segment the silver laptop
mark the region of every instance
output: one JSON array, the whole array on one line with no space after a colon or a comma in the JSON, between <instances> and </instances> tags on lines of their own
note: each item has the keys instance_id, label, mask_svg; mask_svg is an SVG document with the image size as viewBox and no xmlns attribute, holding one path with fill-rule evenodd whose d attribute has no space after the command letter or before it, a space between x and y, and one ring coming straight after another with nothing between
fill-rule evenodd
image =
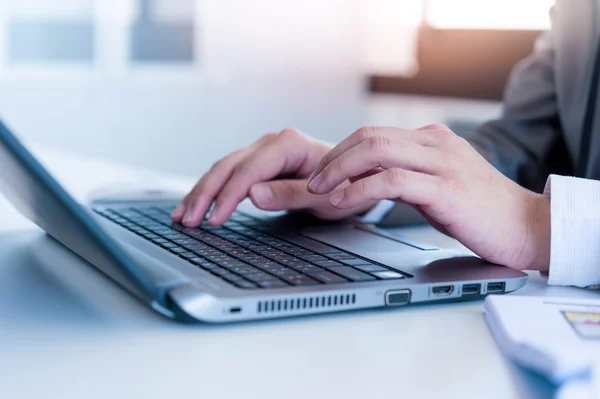
<instances>
[{"instance_id":1,"label":"silver laptop","mask_svg":"<svg viewBox=\"0 0 600 399\"><path fill-rule=\"evenodd\" d=\"M89 209L75 202L7 128L0 121L0 190L22 214L34 222L52 237L101 271L156 311L172 319L215 323L265 319L372 308L479 299L489 294L501 294L517 290L525 285L527 278L525 273L421 242L396 237L377 227L352 221L332 224L322 222L301 214L266 217L255 210L239 208L229 221L220 227L187 228L171 223L170 215L176 200L138 199L134 200L108 199L98 202Z\"/></svg>"}]
</instances>

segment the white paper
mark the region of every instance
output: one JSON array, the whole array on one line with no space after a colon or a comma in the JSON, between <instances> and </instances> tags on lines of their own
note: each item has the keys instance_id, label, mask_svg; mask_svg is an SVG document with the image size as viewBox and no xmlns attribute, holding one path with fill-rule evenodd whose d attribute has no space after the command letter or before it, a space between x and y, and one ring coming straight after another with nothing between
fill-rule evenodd
<instances>
[{"instance_id":1,"label":"white paper","mask_svg":"<svg viewBox=\"0 0 600 399\"><path fill-rule=\"evenodd\" d=\"M490 296L486 300L485 306L488 325L502 351L512 360L545 376L554 383L561 385L556 397L595 397L592 392L599 394L597 374L600 357L600 300L542 297L504 296Z\"/></svg>"}]
</instances>

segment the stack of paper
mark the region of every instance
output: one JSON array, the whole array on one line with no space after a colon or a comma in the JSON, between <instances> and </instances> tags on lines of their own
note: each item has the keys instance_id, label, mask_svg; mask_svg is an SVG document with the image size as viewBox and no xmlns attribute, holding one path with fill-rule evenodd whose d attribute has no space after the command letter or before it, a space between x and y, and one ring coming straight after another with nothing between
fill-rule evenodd
<instances>
[{"instance_id":1,"label":"stack of paper","mask_svg":"<svg viewBox=\"0 0 600 399\"><path fill-rule=\"evenodd\" d=\"M499 346L506 356L523 366L538 372L561 387L557 395L564 397L600 398L600 391L597 386L600 381L595 375L600 364L600 300L512 296L491 296L486 299L485 307L488 325Z\"/></svg>"}]
</instances>

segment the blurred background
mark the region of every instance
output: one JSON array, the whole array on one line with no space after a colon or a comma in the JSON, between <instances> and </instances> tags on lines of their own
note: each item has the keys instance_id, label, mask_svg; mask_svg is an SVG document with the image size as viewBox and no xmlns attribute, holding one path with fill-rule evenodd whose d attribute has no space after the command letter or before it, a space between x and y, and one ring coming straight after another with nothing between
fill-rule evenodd
<instances>
[{"instance_id":1,"label":"blurred background","mask_svg":"<svg viewBox=\"0 0 600 399\"><path fill-rule=\"evenodd\" d=\"M503 87L511 67L530 52L537 35L550 27L549 12L553 0L122 0L0 0L0 117L23 138L43 145L147 167L190 175L199 175L220 156L250 142L265 133L291 126L335 143L363 125L392 125L409 128L437 122L446 123L461 135L475 128L479 122L499 115Z\"/></svg>"}]
</instances>

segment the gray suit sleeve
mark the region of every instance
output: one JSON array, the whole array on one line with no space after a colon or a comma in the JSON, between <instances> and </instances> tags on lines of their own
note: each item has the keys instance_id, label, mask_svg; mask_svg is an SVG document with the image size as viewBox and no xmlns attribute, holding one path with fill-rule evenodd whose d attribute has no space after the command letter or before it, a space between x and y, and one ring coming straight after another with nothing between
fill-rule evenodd
<instances>
[{"instance_id":1,"label":"gray suit sleeve","mask_svg":"<svg viewBox=\"0 0 600 399\"><path fill-rule=\"evenodd\" d=\"M536 42L534 52L516 65L511 74L505 92L502 118L485 123L466 138L486 159L505 175L523 186L535 191L542 192L549 173L572 173L573 165L569 159L561 129L556 94L554 67L554 51L553 32L549 31L541 35Z\"/></svg>"},{"instance_id":2,"label":"gray suit sleeve","mask_svg":"<svg viewBox=\"0 0 600 399\"><path fill-rule=\"evenodd\" d=\"M549 31L542 34L535 43L534 51L526 58L518 63L511 72L504 95L503 113L499 119L487 122L465 137L487 160L505 175L525 187L538 192L543 191L548 175L552 173L563 174L573 173L573 166L568 156L561 131L554 80L554 47L553 32ZM422 223L427 222L416 211L404 204L398 204L384 218L381 224L386 226Z\"/></svg>"}]
</instances>

